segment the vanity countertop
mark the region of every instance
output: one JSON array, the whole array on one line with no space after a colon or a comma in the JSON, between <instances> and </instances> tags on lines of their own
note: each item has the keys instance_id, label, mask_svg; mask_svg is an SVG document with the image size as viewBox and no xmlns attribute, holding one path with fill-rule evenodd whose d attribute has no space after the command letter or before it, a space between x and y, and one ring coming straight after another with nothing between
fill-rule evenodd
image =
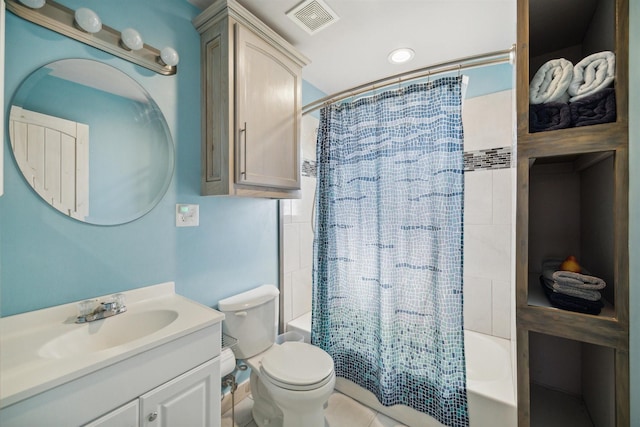
<instances>
[{"instance_id":1,"label":"vanity countertop","mask_svg":"<svg viewBox=\"0 0 640 427\"><path fill-rule=\"evenodd\" d=\"M225 318L222 313L176 294L173 281L125 292L127 311L109 318L76 325L77 302L16 315L0 318L0 409L22 400L192 333L221 322ZM106 296L94 299L102 302Z\"/></svg>"}]
</instances>

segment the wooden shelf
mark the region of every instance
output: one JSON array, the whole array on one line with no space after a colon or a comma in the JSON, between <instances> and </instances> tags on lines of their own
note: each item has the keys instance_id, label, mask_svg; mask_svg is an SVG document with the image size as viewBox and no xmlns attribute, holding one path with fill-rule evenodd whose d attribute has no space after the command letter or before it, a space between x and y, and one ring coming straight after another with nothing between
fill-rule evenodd
<instances>
[{"instance_id":1,"label":"wooden shelf","mask_svg":"<svg viewBox=\"0 0 640 427\"><path fill-rule=\"evenodd\" d=\"M629 345L628 332L628 326L617 319L615 308L609 303L605 301L605 306L599 315L594 315L564 310L551 306L539 283L539 273L533 273L529 275L528 286L528 296L527 305L517 307L517 324L519 328L523 328L527 330L599 345L627 350Z\"/></svg>"},{"instance_id":2,"label":"wooden shelf","mask_svg":"<svg viewBox=\"0 0 640 427\"><path fill-rule=\"evenodd\" d=\"M586 153L622 149L627 147L628 136L626 129L617 124L604 124L592 126L588 128L576 128L532 134L522 137L518 137L517 153L519 158L529 158L555 156L577 153Z\"/></svg>"},{"instance_id":3,"label":"wooden shelf","mask_svg":"<svg viewBox=\"0 0 640 427\"><path fill-rule=\"evenodd\" d=\"M594 427L593 423L582 399L571 395L536 384L531 384L531 411L538 416L532 418L531 427Z\"/></svg>"},{"instance_id":4,"label":"wooden shelf","mask_svg":"<svg viewBox=\"0 0 640 427\"><path fill-rule=\"evenodd\" d=\"M548 308L554 310L563 310L552 306L539 283L539 273L532 273L529 275L528 290L528 305L531 306ZM604 307L599 315L594 315L579 313L587 316L601 318L606 318L616 320L615 311L613 305L603 298Z\"/></svg>"},{"instance_id":5,"label":"wooden shelf","mask_svg":"<svg viewBox=\"0 0 640 427\"><path fill-rule=\"evenodd\" d=\"M612 416L596 425L611 427L629 427L629 351L628 168L628 88L629 0L600 0L592 4L591 21L582 28L562 24L551 16L570 3L555 6L537 0L517 0L516 110L517 115L516 309L518 390L518 426L593 426L588 417L578 417L585 410L579 399L574 411L561 404L556 418L551 407L565 398L533 384L544 370L553 368L529 359L544 356L547 350L562 355L562 350L540 342L538 334L546 335L547 343L568 340L586 350L577 357L588 361L593 354L607 354L606 362L599 364L608 371L605 377L613 381L608 397L615 401L608 411ZM616 54L616 122L529 133L529 84L538 66L550 59L564 57L575 63L590 53L611 49ZM608 284L602 295L609 299L598 316L568 311L551 306L539 282L539 271L542 260L574 254ZM589 396L599 389L592 384L584 389ZM569 27L576 31L563 40L561 36ZM574 415L563 421L562 416L568 413Z\"/></svg>"}]
</instances>

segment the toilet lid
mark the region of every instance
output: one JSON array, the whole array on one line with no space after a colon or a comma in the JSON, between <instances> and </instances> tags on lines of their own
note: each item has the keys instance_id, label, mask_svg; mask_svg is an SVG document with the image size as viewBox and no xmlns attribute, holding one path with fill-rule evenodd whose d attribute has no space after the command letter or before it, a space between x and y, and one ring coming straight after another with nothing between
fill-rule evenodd
<instances>
[{"instance_id":1,"label":"toilet lid","mask_svg":"<svg viewBox=\"0 0 640 427\"><path fill-rule=\"evenodd\" d=\"M286 384L296 386L303 386L316 384L321 382L329 377L333 373L334 367L333 361L329 354L317 347L303 342L286 342L280 345L274 345L263 357L261 363L261 370L274 380L281 384Z\"/></svg>"}]
</instances>

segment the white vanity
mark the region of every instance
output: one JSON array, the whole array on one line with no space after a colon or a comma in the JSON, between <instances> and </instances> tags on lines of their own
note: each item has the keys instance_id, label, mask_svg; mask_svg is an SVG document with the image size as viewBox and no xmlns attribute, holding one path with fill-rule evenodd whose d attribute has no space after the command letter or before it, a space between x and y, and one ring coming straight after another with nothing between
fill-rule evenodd
<instances>
[{"instance_id":1,"label":"white vanity","mask_svg":"<svg viewBox=\"0 0 640 427\"><path fill-rule=\"evenodd\" d=\"M176 294L172 282L125 292L126 312L92 322L77 324L78 305L73 303L12 316L0 318L0 423L3 427L46 426L220 426L220 367L221 325L223 314Z\"/></svg>"}]
</instances>

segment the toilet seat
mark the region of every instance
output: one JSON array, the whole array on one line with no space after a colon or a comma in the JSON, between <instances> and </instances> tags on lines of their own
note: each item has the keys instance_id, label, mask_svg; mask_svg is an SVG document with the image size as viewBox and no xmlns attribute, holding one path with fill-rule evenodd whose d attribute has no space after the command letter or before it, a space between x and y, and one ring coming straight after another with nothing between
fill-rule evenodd
<instances>
[{"instance_id":1,"label":"toilet seat","mask_svg":"<svg viewBox=\"0 0 640 427\"><path fill-rule=\"evenodd\" d=\"M324 350L312 345L300 342L286 342L280 345L275 345L262 357L260 371L266 380L281 388L300 391L316 389L330 382L334 375L334 366L332 358Z\"/></svg>"}]
</instances>

